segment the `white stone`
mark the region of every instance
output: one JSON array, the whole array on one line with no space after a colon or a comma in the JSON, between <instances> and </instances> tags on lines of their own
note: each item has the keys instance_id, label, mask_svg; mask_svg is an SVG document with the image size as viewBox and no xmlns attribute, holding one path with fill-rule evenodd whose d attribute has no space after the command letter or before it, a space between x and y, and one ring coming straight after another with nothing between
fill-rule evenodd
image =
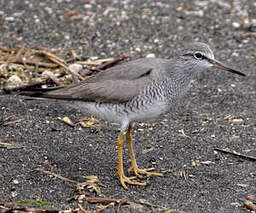
<instances>
[{"instance_id":1,"label":"white stone","mask_svg":"<svg viewBox=\"0 0 256 213\"><path fill-rule=\"evenodd\" d=\"M148 58L156 58L155 54L154 53L150 53L145 57Z\"/></svg>"},{"instance_id":2,"label":"white stone","mask_svg":"<svg viewBox=\"0 0 256 213\"><path fill-rule=\"evenodd\" d=\"M70 64L68 68L74 73L77 73L81 71L83 68L84 67L80 64L71 64L71 66Z\"/></svg>"},{"instance_id":3,"label":"white stone","mask_svg":"<svg viewBox=\"0 0 256 213\"><path fill-rule=\"evenodd\" d=\"M14 21L15 19L16 18L9 16L11 17L5 17L5 20L8 21Z\"/></svg>"},{"instance_id":4,"label":"white stone","mask_svg":"<svg viewBox=\"0 0 256 213\"><path fill-rule=\"evenodd\" d=\"M240 26L241 25L237 22L233 22L232 25L234 28L239 28Z\"/></svg>"},{"instance_id":5,"label":"white stone","mask_svg":"<svg viewBox=\"0 0 256 213\"><path fill-rule=\"evenodd\" d=\"M8 84L15 85L20 85L18 84L22 83L22 81L19 76L15 75L12 75L7 81Z\"/></svg>"}]
</instances>

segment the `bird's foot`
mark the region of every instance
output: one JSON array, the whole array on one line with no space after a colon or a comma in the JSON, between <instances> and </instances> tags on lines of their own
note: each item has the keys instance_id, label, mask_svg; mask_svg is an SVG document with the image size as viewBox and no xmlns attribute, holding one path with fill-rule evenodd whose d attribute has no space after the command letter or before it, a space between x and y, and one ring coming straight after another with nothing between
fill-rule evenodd
<instances>
[{"instance_id":1,"label":"bird's foot","mask_svg":"<svg viewBox=\"0 0 256 213\"><path fill-rule=\"evenodd\" d=\"M142 186L146 186L146 183L145 182L141 182L133 181L131 181L137 177L133 176L134 177L128 177L123 174L123 173L118 171L115 175L118 176L121 184L124 189L128 189L128 188L125 183L133 185Z\"/></svg>"},{"instance_id":2,"label":"bird's foot","mask_svg":"<svg viewBox=\"0 0 256 213\"><path fill-rule=\"evenodd\" d=\"M143 178L142 174L143 175L152 176L158 176L162 177L163 175L163 174L155 172L150 172L155 169L153 168L140 169L136 166L137 167L131 167L128 169L128 173L131 173L129 172L133 171L135 175L139 178Z\"/></svg>"}]
</instances>

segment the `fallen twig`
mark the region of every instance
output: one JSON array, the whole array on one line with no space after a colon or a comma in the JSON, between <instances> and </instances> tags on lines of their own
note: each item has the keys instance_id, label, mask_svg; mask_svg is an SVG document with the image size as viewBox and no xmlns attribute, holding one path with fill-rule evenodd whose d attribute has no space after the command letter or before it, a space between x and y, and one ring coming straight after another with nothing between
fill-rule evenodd
<instances>
[{"instance_id":1,"label":"fallen twig","mask_svg":"<svg viewBox=\"0 0 256 213\"><path fill-rule=\"evenodd\" d=\"M251 161L256 161L256 158L251 156L247 156L236 152L232 152L226 149L213 148L215 149L213 150L217 150L216 151L224 153L233 155L234 156L238 157Z\"/></svg>"},{"instance_id":2,"label":"fallen twig","mask_svg":"<svg viewBox=\"0 0 256 213\"><path fill-rule=\"evenodd\" d=\"M41 168L37 168L34 170L38 171L51 175L65 181L77 184L79 183L76 181L74 181L65 177L62 176L49 171L47 171Z\"/></svg>"},{"instance_id":3,"label":"fallen twig","mask_svg":"<svg viewBox=\"0 0 256 213\"><path fill-rule=\"evenodd\" d=\"M72 77L73 82L76 83L78 82L78 78L80 80L84 80L84 78L77 73L75 74L70 70L67 64L64 60L57 56L52 53L48 52L44 50L38 50L34 53L41 55L40 54L44 55L50 60L54 62L60 66L66 69Z\"/></svg>"},{"instance_id":4,"label":"fallen twig","mask_svg":"<svg viewBox=\"0 0 256 213\"><path fill-rule=\"evenodd\" d=\"M3 142L0 141L0 148L13 149L20 149L25 147L23 146L22 146L14 144Z\"/></svg>"},{"instance_id":5,"label":"fallen twig","mask_svg":"<svg viewBox=\"0 0 256 213\"><path fill-rule=\"evenodd\" d=\"M79 196L75 197L76 200L85 202L94 203L101 203L108 204L112 202L119 204L121 203L124 204L128 204L132 203L132 201L124 199L120 199L104 197L103 198L95 197L88 197L83 194L81 195L77 195Z\"/></svg>"},{"instance_id":6,"label":"fallen twig","mask_svg":"<svg viewBox=\"0 0 256 213\"><path fill-rule=\"evenodd\" d=\"M105 186L98 180L97 176L86 176L87 181L83 182L78 182L62 176L58 174L52 173L54 172L47 171L41 168L37 168L34 170L42 172L49 175L56 177L62 180L76 184L76 185L78 189L86 187L87 189L91 191L96 192L96 194L101 194L101 192L98 186L98 185Z\"/></svg>"},{"instance_id":7,"label":"fallen twig","mask_svg":"<svg viewBox=\"0 0 256 213\"><path fill-rule=\"evenodd\" d=\"M94 68L92 69L95 70L104 70L111 67L121 61L129 57L130 55L131 54L127 53L122 56L115 58L111 61L105 63Z\"/></svg>"},{"instance_id":8,"label":"fallen twig","mask_svg":"<svg viewBox=\"0 0 256 213\"><path fill-rule=\"evenodd\" d=\"M2 121L4 122L0 123L1 125L5 126L18 123L22 121L24 119L16 119L17 120Z\"/></svg>"},{"instance_id":9,"label":"fallen twig","mask_svg":"<svg viewBox=\"0 0 256 213\"><path fill-rule=\"evenodd\" d=\"M17 52L15 56L13 57L19 59L24 52L25 51L25 47L23 45Z\"/></svg>"}]
</instances>

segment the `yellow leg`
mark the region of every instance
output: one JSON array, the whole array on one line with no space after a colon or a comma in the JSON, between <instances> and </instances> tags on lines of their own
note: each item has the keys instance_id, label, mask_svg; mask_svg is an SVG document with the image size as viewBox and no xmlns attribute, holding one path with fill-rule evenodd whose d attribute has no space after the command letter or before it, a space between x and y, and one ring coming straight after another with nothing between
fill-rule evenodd
<instances>
[{"instance_id":1,"label":"yellow leg","mask_svg":"<svg viewBox=\"0 0 256 213\"><path fill-rule=\"evenodd\" d=\"M116 174L116 176L119 176L120 182L124 189L128 189L128 188L125 183L131 184L134 185L145 186L146 184L147 183L136 182L130 181L135 178L137 177L127 177L124 175L123 164L123 133L121 132L118 137L117 141L118 155L118 170Z\"/></svg>"},{"instance_id":2,"label":"yellow leg","mask_svg":"<svg viewBox=\"0 0 256 213\"><path fill-rule=\"evenodd\" d=\"M132 139L132 129L130 125L126 134L126 139L128 146L130 154L131 164L131 169L130 167L128 171L129 173L132 169L133 170L136 176L140 178L142 178L141 174L142 175L147 175L152 176L150 175L159 176L163 176L163 174L155 172L149 172L155 169L153 168L143 169L139 169L136 162L135 155L133 150Z\"/></svg>"}]
</instances>

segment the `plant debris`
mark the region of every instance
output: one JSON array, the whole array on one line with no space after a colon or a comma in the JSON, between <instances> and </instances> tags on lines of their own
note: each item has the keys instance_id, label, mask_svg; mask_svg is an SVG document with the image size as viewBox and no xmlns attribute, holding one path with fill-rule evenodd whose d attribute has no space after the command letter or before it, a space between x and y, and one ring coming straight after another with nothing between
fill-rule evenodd
<instances>
[{"instance_id":1,"label":"plant debris","mask_svg":"<svg viewBox=\"0 0 256 213\"><path fill-rule=\"evenodd\" d=\"M68 210L64 212L90 212L86 210L80 205L80 204L85 202L97 204L105 204L103 205L96 206L96 212L104 211L107 208L117 206L118 210L123 206L131 206L131 208L139 209L143 208L143 205L151 208L151 209L155 208L167 211L171 209L164 207L154 204L153 204L149 201L148 201L141 199L137 202L125 199L116 198L108 197L102 197L104 195L102 195L99 187L101 186L105 187L105 185L100 182L97 176L92 175L90 176L85 176L86 181L84 182L78 182L67 178L49 171L47 171L41 168L37 168L36 171L39 171L44 173L58 178L64 181L70 182L76 184L77 189L76 191L76 195L69 200L75 200L79 203L78 204L80 210L74 210L70 211ZM39 205L44 205L49 208L50 204L44 202L42 203L35 202L37 203L34 204ZM97 197L94 195L89 194L83 191L85 189L87 190L91 193L96 193L97 196L101 196L101 197ZM44 212L43 209L35 209L31 212ZM28 202L30 201L26 201L24 202L20 202L16 204L32 204ZM53 210L56 212L60 212L62 211ZM0 207L0 213L2 213L1 210L1 204ZM24 206L23 209L25 209Z\"/></svg>"},{"instance_id":2,"label":"plant debris","mask_svg":"<svg viewBox=\"0 0 256 213\"><path fill-rule=\"evenodd\" d=\"M90 119L85 118L77 120L78 121L73 122L69 117L66 116L62 118L61 121L62 121L72 127L73 127L78 124L79 124L84 128L88 128L97 127L96 125L95 127L95 122L98 121L98 120L93 117L89 118Z\"/></svg>"},{"instance_id":3,"label":"plant debris","mask_svg":"<svg viewBox=\"0 0 256 213\"><path fill-rule=\"evenodd\" d=\"M88 128L96 126L94 125L96 121L99 121L93 117L89 118L91 119L80 119L74 123L78 123L84 128Z\"/></svg>"},{"instance_id":4,"label":"plant debris","mask_svg":"<svg viewBox=\"0 0 256 213\"><path fill-rule=\"evenodd\" d=\"M251 196L247 196L246 200L244 202L244 207L245 207L250 210L255 211L256 211L256 195L249 195Z\"/></svg>"},{"instance_id":5,"label":"plant debris","mask_svg":"<svg viewBox=\"0 0 256 213\"><path fill-rule=\"evenodd\" d=\"M47 171L41 168L37 168L34 170L42 172L47 174L58 178L64 181L70 182L73 183L79 183L77 182L62 176L49 171Z\"/></svg>"},{"instance_id":6,"label":"plant debris","mask_svg":"<svg viewBox=\"0 0 256 213\"><path fill-rule=\"evenodd\" d=\"M6 121L5 120L2 124L0 120L0 123L1 125L5 126L18 123L22 121L24 119L15 119L17 120Z\"/></svg>"},{"instance_id":7,"label":"plant debris","mask_svg":"<svg viewBox=\"0 0 256 213\"><path fill-rule=\"evenodd\" d=\"M46 209L48 208L43 209L43 208L30 207L26 207L20 204L0 204L0 213L11 213L9 212L16 213L24 213L28 212L35 213L47 213L47 212L55 213L62 212L57 210L51 209ZM69 212L71 213L71 211Z\"/></svg>"},{"instance_id":8,"label":"plant debris","mask_svg":"<svg viewBox=\"0 0 256 213\"><path fill-rule=\"evenodd\" d=\"M61 121L62 121L70 126L74 127L75 125L71 119L68 117L66 116L62 118Z\"/></svg>"},{"instance_id":9,"label":"plant debris","mask_svg":"<svg viewBox=\"0 0 256 213\"><path fill-rule=\"evenodd\" d=\"M213 149L219 152L225 153L226 154L230 154L236 157L239 157L246 160L252 161L256 161L256 158L251 156L247 156L236 152L234 150L233 152L229 151L229 150L228 148L224 149L215 148Z\"/></svg>"},{"instance_id":10,"label":"plant debris","mask_svg":"<svg viewBox=\"0 0 256 213\"><path fill-rule=\"evenodd\" d=\"M13 149L20 149L25 147L23 146L12 143L9 143L3 142L0 140L0 148Z\"/></svg>"},{"instance_id":11,"label":"plant debris","mask_svg":"<svg viewBox=\"0 0 256 213\"><path fill-rule=\"evenodd\" d=\"M0 127L1 125L5 126L15 124L20 122L24 119L11 119L15 116L12 115L7 116L6 118L2 118L0 121Z\"/></svg>"},{"instance_id":12,"label":"plant debris","mask_svg":"<svg viewBox=\"0 0 256 213\"><path fill-rule=\"evenodd\" d=\"M48 86L49 80L51 80L50 85L53 83L56 85L65 85L78 82L90 77L96 72L104 70L113 66L123 60L129 57L130 54L128 53L116 58L108 58L104 59L96 58L90 58L82 56L80 57L74 57L76 55L72 49L67 49L55 50L57 49L47 50L43 48L33 49L22 46L17 46L14 48L9 48L0 46L0 86L3 87L6 92L10 92L24 89L25 88L36 87L44 85ZM84 70L91 70L91 72L84 72ZM73 69L79 65L79 69Z\"/></svg>"},{"instance_id":13,"label":"plant debris","mask_svg":"<svg viewBox=\"0 0 256 213\"><path fill-rule=\"evenodd\" d=\"M91 175L93 176L85 176L85 179L88 181L82 182L77 183L77 189L80 193L81 191L81 190L85 188L90 192L94 192L98 195L102 194L101 193L101 191L99 187L100 186L106 187L105 186L105 185L100 182L97 176Z\"/></svg>"}]
</instances>

